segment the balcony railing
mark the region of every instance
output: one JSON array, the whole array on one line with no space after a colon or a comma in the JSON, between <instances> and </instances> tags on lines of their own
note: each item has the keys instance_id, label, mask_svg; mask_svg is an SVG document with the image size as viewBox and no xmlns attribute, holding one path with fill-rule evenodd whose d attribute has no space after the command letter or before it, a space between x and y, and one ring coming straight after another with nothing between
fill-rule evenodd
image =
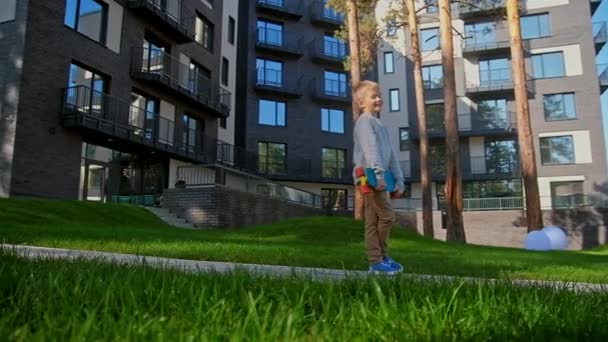
<instances>
[{"instance_id":1,"label":"balcony railing","mask_svg":"<svg viewBox=\"0 0 608 342\"><path fill-rule=\"evenodd\" d=\"M470 114L458 114L459 126L459 131L472 134L488 135L496 133L498 134L503 133L513 133L517 130L516 119L516 113L512 112L493 112L489 113L483 112L477 112Z\"/></svg>"},{"instance_id":2,"label":"balcony railing","mask_svg":"<svg viewBox=\"0 0 608 342\"><path fill-rule=\"evenodd\" d=\"M292 32L288 32L283 30L279 30L268 28L258 28L256 31L256 46L260 49L267 50L288 56L301 56L303 53L303 39L302 35Z\"/></svg>"},{"instance_id":3,"label":"balcony railing","mask_svg":"<svg viewBox=\"0 0 608 342\"><path fill-rule=\"evenodd\" d=\"M278 70L262 67L256 68L256 73L254 76L254 85L256 90L280 94L291 97L301 97L303 94L302 90L303 76L298 79L296 79L289 77L284 77L284 74L283 70Z\"/></svg>"},{"instance_id":4,"label":"balcony railing","mask_svg":"<svg viewBox=\"0 0 608 342\"><path fill-rule=\"evenodd\" d=\"M475 178L480 178L478 176L484 176L481 178L496 178L515 177L519 177L521 172L518 159L515 157L509 157L505 158L482 156L484 157L470 157L470 174Z\"/></svg>"},{"instance_id":5,"label":"balcony railing","mask_svg":"<svg viewBox=\"0 0 608 342\"><path fill-rule=\"evenodd\" d=\"M465 18L479 16L484 16L494 12L499 13L503 13L506 9L506 0L471 0L466 3L461 3L459 9L460 17Z\"/></svg>"},{"instance_id":6,"label":"balcony railing","mask_svg":"<svg viewBox=\"0 0 608 342\"><path fill-rule=\"evenodd\" d=\"M348 55L348 51L347 44L343 42L333 41L327 41L323 39L316 39L310 43L310 50L312 58L316 61L341 66Z\"/></svg>"},{"instance_id":7,"label":"balcony railing","mask_svg":"<svg viewBox=\"0 0 608 342\"><path fill-rule=\"evenodd\" d=\"M310 6L311 18L311 22L316 24L330 28L336 28L343 24L345 18L344 14L337 12L330 8L325 5L324 1L320 0L318 1L314 1Z\"/></svg>"},{"instance_id":8,"label":"balcony railing","mask_svg":"<svg viewBox=\"0 0 608 342\"><path fill-rule=\"evenodd\" d=\"M500 68L502 69L484 70L480 70L479 75L479 82L472 82L468 81L466 89L467 93L471 94L480 93L478 94L499 93L503 93L505 92L512 93L514 89L514 84L511 77L512 70L509 68ZM526 75L526 88L529 93L533 93L534 90L532 78L528 75Z\"/></svg>"},{"instance_id":9,"label":"balcony railing","mask_svg":"<svg viewBox=\"0 0 608 342\"><path fill-rule=\"evenodd\" d=\"M156 25L163 29L168 33L179 43L194 42L194 30L195 14L187 9L184 5L182 0L127 0L127 6L144 14Z\"/></svg>"},{"instance_id":10,"label":"balcony railing","mask_svg":"<svg viewBox=\"0 0 608 342\"><path fill-rule=\"evenodd\" d=\"M195 67L191 65L184 64L167 53L161 50L146 48L133 48L132 56L131 73L133 77L144 81L148 81L173 90L176 94L205 107L217 116L224 117L229 115L230 111L230 103L231 93L218 86L213 86L211 80Z\"/></svg>"},{"instance_id":11,"label":"balcony railing","mask_svg":"<svg viewBox=\"0 0 608 342\"><path fill-rule=\"evenodd\" d=\"M288 19L298 20L302 17L303 13L303 5L304 1L294 0L256 0L256 6L258 11L262 12L266 12L270 13L284 17Z\"/></svg>"},{"instance_id":12,"label":"balcony railing","mask_svg":"<svg viewBox=\"0 0 608 342\"><path fill-rule=\"evenodd\" d=\"M598 64L597 67L598 76L600 87L600 89L602 93L607 89L608 89L608 64Z\"/></svg>"},{"instance_id":13,"label":"balcony railing","mask_svg":"<svg viewBox=\"0 0 608 342\"><path fill-rule=\"evenodd\" d=\"M593 31L596 54L599 53L608 40L608 31L607 27L606 22L602 21L603 22L597 22L593 23Z\"/></svg>"},{"instance_id":14,"label":"balcony railing","mask_svg":"<svg viewBox=\"0 0 608 342\"><path fill-rule=\"evenodd\" d=\"M347 103L351 103L351 91L350 87L347 82L343 81L328 79L318 79L314 78L310 83L311 95L316 99L322 101L333 101Z\"/></svg>"}]
</instances>

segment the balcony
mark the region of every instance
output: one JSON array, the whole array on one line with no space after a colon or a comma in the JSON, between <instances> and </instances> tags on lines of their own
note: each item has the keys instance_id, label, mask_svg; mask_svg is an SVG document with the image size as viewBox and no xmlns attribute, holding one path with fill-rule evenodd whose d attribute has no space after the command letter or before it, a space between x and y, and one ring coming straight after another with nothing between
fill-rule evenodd
<instances>
[{"instance_id":1,"label":"balcony","mask_svg":"<svg viewBox=\"0 0 608 342\"><path fill-rule=\"evenodd\" d=\"M466 173L466 179L473 180L485 180L504 179L521 178L521 171L517 157L509 157L502 159L496 158L491 158L487 156L481 157L470 157L470 165L467 165L469 169Z\"/></svg>"},{"instance_id":2,"label":"balcony","mask_svg":"<svg viewBox=\"0 0 608 342\"><path fill-rule=\"evenodd\" d=\"M475 41L470 39L462 40L462 47L463 55L474 55L497 54L501 53L504 54L510 52L510 41L506 40L507 41L481 42Z\"/></svg>"},{"instance_id":3,"label":"balcony","mask_svg":"<svg viewBox=\"0 0 608 342\"><path fill-rule=\"evenodd\" d=\"M516 113L512 112L504 113L479 113L467 114L458 114L459 137L480 136L507 136L516 134L517 130L516 117ZM427 135L429 139L444 138L446 135L445 127L443 124L443 116L434 123L427 123ZM419 136L417 124L412 127L410 134L413 140L419 140Z\"/></svg>"},{"instance_id":4,"label":"balcony","mask_svg":"<svg viewBox=\"0 0 608 342\"><path fill-rule=\"evenodd\" d=\"M256 32L256 50L263 52L268 52L274 55L280 55L286 57L301 57L303 54L303 38L300 34L267 28L258 28Z\"/></svg>"},{"instance_id":5,"label":"balcony","mask_svg":"<svg viewBox=\"0 0 608 342\"><path fill-rule=\"evenodd\" d=\"M467 96L472 97L482 97L505 96L514 96L514 84L511 78L511 68L506 68L504 69L497 69L480 71L478 82L467 82L466 89ZM532 79L528 74L526 77L526 88L529 95L534 95L534 89Z\"/></svg>"},{"instance_id":6,"label":"balcony","mask_svg":"<svg viewBox=\"0 0 608 342\"><path fill-rule=\"evenodd\" d=\"M134 79L147 82L164 90L169 90L186 100L191 102L197 106L202 106L211 113L218 117L225 117L229 115L230 111L230 98L231 94L218 86L214 87L210 79L195 67L191 65L184 64L167 53L161 50L144 48L132 48L131 75Z\"/></svg>"},{"instance_id":7,"label":"balcony","mask_svg":"<svg viewBox=\"0 0 608 342\"><path fill-rule=\"evenodd\" d=\"M188 11L184 5L182 0L127 0L127 6L145 17L151 24L169 34L179 44L194 42L194 26L195 14Z\"/></svg>"},{"instance_id":8,"label":"balcony","mask_svg":"<svg viewBox=\"0 0 608 342\"><path fill-rule=\"evenodd\" d=\"M310 54L313 60L314 61L321 64L326 64L326 65L343 67L343 64L348 54L347 48L346 44L341 42L335 41L328 41L319 39L315 39L314 41L310 43Z\"/></svg>"},{"instance_id":9,"label":"balcony","mask_svg":"<svg viewBox=\"0 0 608 342\"><path fill-rule=\"evenodd\" d=\"M295 0L256 0L256 7L257 11L261 13L265 13L281 17L286 19L293 20L298 20L302 17L303 13L303 1Z\"/></svg>"},{"instance_id":10,"label":"balcony","mask_svg":"<svg viewBox=\"0 0 608 342\"><path fill-rule=\"evenodd\" d=\"M594 42L596 53L597 54L599 54L601 50L604 46L608 40L608 30L606 24L606 22L595 22L597 23L593 23L592 30L593 28Z\"/></svg>"},{"instance_id":11,"label":"balcony","mask_svg":"<svg viewBox=\"0 0 608 342\"><path fill-rule=\"evenodd\" d=\"M300 98L303 94L302 88L303 82L303 76L298 79L294 78L290 78L283 77L283 71L260 67L256 69L256 73L253 77L255 90L261 93L268 93L285 96L291 98Z\"/></svg>"},{"instance_id":12,"label":"balcony","mask_svg":"<svg viewBox=\"0 0 608 342\"><path fill-rule=\"evenodd\" d=\"M323 103L328 102L335 102L345 104L349 104L352 102L351 91L350 87L346 82L342 81L327 79L313 79L309 85L312 97L316 100Z\"/></svg>"},{"instance_id":13,"label":"balcony","mask_svg":"<svg viewBox=\"0 0 608 342\"><path fill-rule=\"evenodd\" d=\"M598 8L602 2L602 0L590 0L591 17L592 16L593 16Z\"/></svg>"},{"instance_id":14,"label":"balcony","mask_svg":"<svg viewBox=\"0 0 608 342\"><path fill-rule=\"evenodd\" d=\"M599 64L598 67L598 76L601 94L603 94L606 89L607 91L608 87L608 64Z\"/></svg>"},{"instance_id":15,"label":"balcony","mask_svg":"<svg viewBox=\"0 0 608 342\"><path fill-rule=\"evenodd\" d=\"M502 15L506 14L506 0L473 0L466 4L461 2L459 9L459 15L461 19L473 19L481 17L486 17L494 15Z\"/></svg>"},{"instance_id":16,"label":"balcony","mask_svg":"<svg viewBox=\"0 0 608 342\"><path fill-rule=\"evenodd\" d=\"M340 27L344 22L345 18L344 14L335 11L325 6L325 1L314 1L310 6L311 19L311 23L329 29L336 29Z\"/></svg>"},{"instance_id":17,"label":"balcony","mask_svg":"<svg viewBox=\"0 0 608 342\"><path fill-rule=\"evenodd\" d=\"M129 144L146 147L195 162L209 162L213 153L205 153L202 148L204 144L196 146L184 145L175 133L175 122L143 108L135 106L128 102L94 90L85 86L75 86L64 89L61 110L63 127L84 129L110 140L115 140L122 146Z\"/></svg>"}]
</instances>

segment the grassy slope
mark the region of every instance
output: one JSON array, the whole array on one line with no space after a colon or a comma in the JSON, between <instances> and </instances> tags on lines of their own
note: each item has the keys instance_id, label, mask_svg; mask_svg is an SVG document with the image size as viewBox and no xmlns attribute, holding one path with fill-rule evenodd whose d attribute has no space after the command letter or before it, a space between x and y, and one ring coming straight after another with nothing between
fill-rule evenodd
<instances>
[{"instance_id":1,"label":"grassy slope","mask_svg":"<svg viewBox=\"0 0 608 342\"><path fill-rule=\"evenodd\" d=\"M192 231L169 227L142 208L126 205L100 204L72 201L27 200L0 200L0 242L133 253L190 259L327 267L353 269L363 269L367 266L364 254L362 223L345 218L317 217L289 220L275 224L237 230ZM508 277L608 282L608 251L606 247L584 252L528 252L516 249L472 246L429 240L396 228L391 235L391 256L405 264L407 271L414 273L493 277Z\"/></svg>"}]
</instances>

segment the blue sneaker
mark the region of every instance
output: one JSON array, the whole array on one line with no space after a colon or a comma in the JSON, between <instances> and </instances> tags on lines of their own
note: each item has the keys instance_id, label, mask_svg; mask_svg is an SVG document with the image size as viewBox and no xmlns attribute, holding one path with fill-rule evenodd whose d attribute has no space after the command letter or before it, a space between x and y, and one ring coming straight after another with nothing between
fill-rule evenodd
<instances>
[{"instance_id":1,"label":"blue sneaker","mask_svg":"<svg viewBox=\"0 0 608 342\"><path fill-rule=\"evenodd\" d=\"M372 274L393 275L397 274L399 272L398 271L385 261L383 261L369 266L369 273Z\"/></svg>"},{"instance_id":2,"label":"blue sneaker","mask_svg":"<svg viewBox=\"0 0 608 342\"><path fill-rule=\"evenodd\" d=\"M385 264L386 263L390 265L390 266L398 272L402 272L403 270L403 266L395 261L391 258L387 256L385 256L383 260Z\"/></svg>"}]
</instances>

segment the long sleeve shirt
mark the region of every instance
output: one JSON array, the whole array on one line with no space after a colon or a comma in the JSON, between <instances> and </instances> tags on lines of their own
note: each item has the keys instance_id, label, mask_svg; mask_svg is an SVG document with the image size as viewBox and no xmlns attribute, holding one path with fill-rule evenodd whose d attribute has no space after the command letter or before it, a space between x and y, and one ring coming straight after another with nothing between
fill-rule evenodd
<instances>
[{"instance_id":1,"label":"long sleeve shirt","mask_svg":"<svg viewBox=\"0 0 608 342\"><path fill-rule=\"evenodd\" d=\"M387 129L382 124L378 118L368 113L363 113L356 121L353 134L354 138L353 160L355 167L372 168L378 179L382 179L384 170L389 170L393 173L398 187L403 188L403 184L404 178L401 169L397 160L396 150L392 147ZM353 176L356 177L353 171Z\"/></svg>"}]
</instances>

